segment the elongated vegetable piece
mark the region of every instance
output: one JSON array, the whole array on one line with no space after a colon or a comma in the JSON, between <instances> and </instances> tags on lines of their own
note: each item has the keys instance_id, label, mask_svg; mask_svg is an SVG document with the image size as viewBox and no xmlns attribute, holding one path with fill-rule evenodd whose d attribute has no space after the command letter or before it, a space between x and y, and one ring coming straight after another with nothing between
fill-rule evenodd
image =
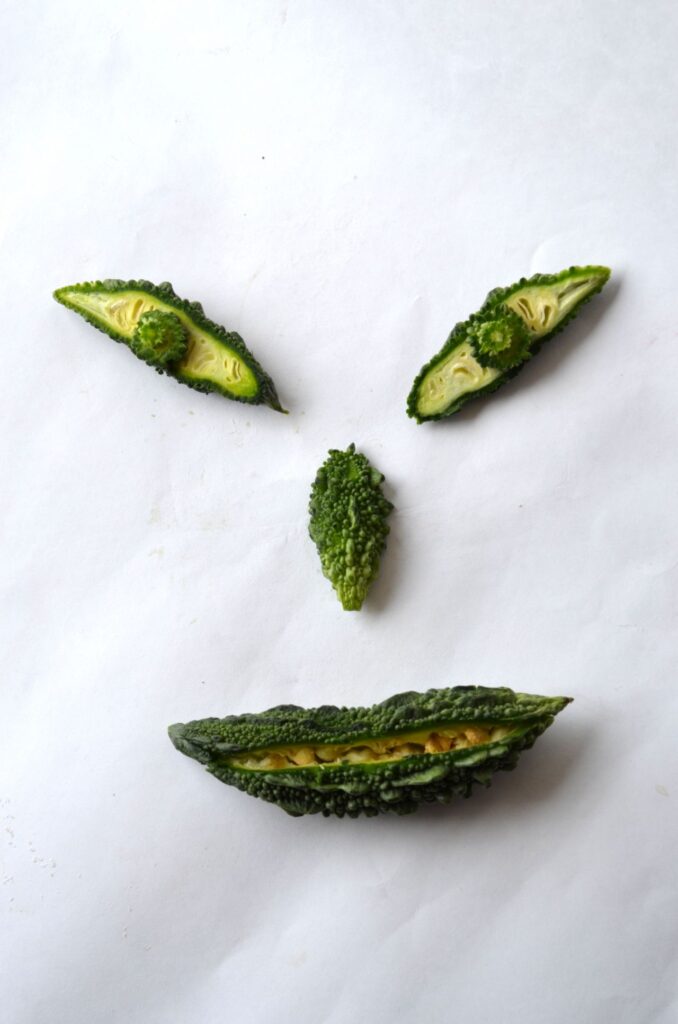
<instances>
[{"instance_id":1,"label":"elongated vegetable piece","mask_svg":"<svg viewBox=\"0 0 678 1024\"><path fill-rule=\"evenodd\" d=\"M273 382L236 332L229 332L206 317L200 303L182 300L167 281L157 286L147 281L105 280L68 286L56 290L53 295L57 301L79 314L93 326L126 345L139 357L156 369L199 391L217 392L237 401L253 404L264 404L283 413Z\"/></svg>"},{"instance_id":2,"label":"elongated vegetable piece","mask_svg":"<svg viewBox=\"0 0 678 1024\"><path fill-rule=\"evenodd\" d=\"M381 554L385 547L389 528L385 520L394 507L384 496L381 487L385 477L372 466L364 455L355 451L352 443L346 451L330 450L328 458L318 472L312 487L309 508L310 517L309 532L317 547L324 575L330 580L345 610L359 610L364 602L369 586L377 576Z\"/></svg>"},{"instance_id":3,"label":"elongated vegetable piece","mask_svg":"<svg viewBox=\"0 0 678 1024\"><path fill-rule=\"evenodd\" d=\"M452 415L470 400L493 391L512 378L543 344L566 326L588 300L601 290L609 278L610 269L600 266L573 267L554 275L536 275L528 280L524 278L512 286L491 291L481 309L467 320L456 325L440 352L424 366L416 378L408 398L407 413L419 423Z\"/></svg>"},{"instance_id":4,"label":"elongated vegetable piece","mask_svg":"<svg viewBox=\"0 0 678 1024\"><path fill-rule=\"evenodd\" d=\"M488 786L495 771L514 769L521 751L529 748L571 699L515 693L507 688L461 687L398 694L370 708L340 708L328 706L308 710L287 704L257 714L212 718L169 727L170 738L177 749L205 765L208 771L221 781L277 805L293 816L316 813L355 817L386 812L405 814L415 811L423 801L446 803L456 795L468 798L475 783Z\"/></svg>"}]
</instances>

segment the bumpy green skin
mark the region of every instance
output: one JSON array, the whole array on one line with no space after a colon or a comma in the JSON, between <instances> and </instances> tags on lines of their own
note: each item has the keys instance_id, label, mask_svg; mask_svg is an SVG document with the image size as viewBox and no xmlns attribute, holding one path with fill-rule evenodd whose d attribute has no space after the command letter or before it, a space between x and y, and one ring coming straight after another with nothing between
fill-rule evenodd
<instances>
[{"instance_id":1,"label":"bumpy green skin","mask_svg":"<svg viewBox=\"0 0 678 1024\"><path fill-rule=\"evenodd\" d=\"M416 377L407 400L407 414L419 423L447 418L457 412L470 401L493 392L513 378L527 361L539 351L544 344L565 328L587 302L600 292L609 279L610 269L602 266L574 266L553 275L538 274L529 278L522 278L511 286L490 291L480 310L454 327L442 349L422 368ZM516 320L521 318L504 304L516 292L527 286L551 285L565 281L574 274L588 272L598 276L599 282L552 330L540 336L527 336L527 346L519 330L515 342L510 348L511 357L503 361L500 353L491 353L479 346L478 342L488 322L499 323L508 332L517 330ZM453 350L465 342L470 342L479 363L483 366L491 366L503 371L500 376L484 388L462 394L446 410L434 415L422 415L417 408L419 389L430 370L444 361Z\"/></svg>"},{"instance_id":2,"label":"bumpy green skin","mask_svg":"<svg viewBox=\"0 0 678 1024\"><path fill-rule=\"evenodd\" d=\"M143 279L137 280L106 279L102 281L86 282L58 289L53 294L55 299L63 305L77 313L93 326L118 342L129 345L129 338L104 325L95 317L72 304L65 293L70 292L90 293L95 292L105 292L111 295L118 292L137 291L145 293L185 313L195 326L209 334L235 352L250 369L257 379L258 389L255 396L238 395L211 381L193 380L167 367L165 371L187 386L204 393L215 392L236 401L252 404L264 404L277 411L286 413L280 403L274 383L247 347L241 336L235 332L229 332L205 316L201 303L184 300L178 296L169 281L156 285Z\"/></svg>"},{"instance_id":3,"label":"bumpy green skin","mask_svg":"<svg viewBox=\"0 0 678 1024\"><path fill-rule=\"evenodd\" d=\"M415 811L424 802L448 803L454 796L469 797L475 784L489 786L493 772L514 769L521 751L529 748L571 699L563 697L547 697L517 693L507 688L459 687L399 694L370 708L341 708L326 706L309 710L286 704L261 713L201 720L169 727L170 738L178 750L203 764L216 778L249 794L275 804L293 816L316 814L354 817L389 812L402 815ZM517 722L517 731L505 739L445 753L416 755L391 762L368 764L317 765L272 771L237 768L228 763L228 758L250 751L296 745L356 742L443 726L488 723Z\"/></svg>"},{"instance_id":4,"label":"bumpy green skin","mask_svg":"<svg viewBox=\"0 0 678 1024\"><path fill-rule=\"evenodd\" d=\"M136 356L156 369L159 373L168 372L172 364L182 359L187 352L187 331L179 319L173 314L151 309L140 317L132 339L129 345Z\"/></svg>"},{"instance_id":5,"label":"bumpy green skin","mask_svg":"<svg viewBox=\"0 0 678 1024\"><path fill-rule=\"evenodd\" d=\"M345 610L360 610L370 585L377 576L381 554L385 547L389 528L385 520L394 507L382 494L383 475L371 465L365 456L355 451L352 443L346 451L330 450L328 458L318 472L312 487L309 508L310 517L309 532L318 549L323 573L330 580Z\"/></svg>"}]
</instances>

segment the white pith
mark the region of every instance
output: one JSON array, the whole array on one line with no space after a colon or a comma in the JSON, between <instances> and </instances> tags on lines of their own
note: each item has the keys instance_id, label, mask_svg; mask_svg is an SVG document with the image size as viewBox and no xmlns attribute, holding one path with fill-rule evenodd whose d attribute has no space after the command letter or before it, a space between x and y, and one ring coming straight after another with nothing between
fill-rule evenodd
<instances>
[{"instance_id":1,"label":"white pith","mask_svg":"<svg viewBox=\"0 0 678 1024\"><path fill-rule=\"evenodd\" d=\"M472 347L468 342L464 342L452 351L446 360L434 367L427 373L419 390L418 411L422 416L431 416L443 412L458 398L464 394L475 391L487 386L499 377L500 371L496 369L483 367L475 358Z\"/></svg>"}]
</instances>

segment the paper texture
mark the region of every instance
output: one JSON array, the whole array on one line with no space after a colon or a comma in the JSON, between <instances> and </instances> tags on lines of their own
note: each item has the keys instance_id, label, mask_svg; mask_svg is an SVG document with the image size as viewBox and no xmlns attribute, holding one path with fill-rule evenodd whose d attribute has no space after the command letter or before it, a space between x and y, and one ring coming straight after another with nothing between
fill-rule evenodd
<instances>
[{"instance_id":1,"label":"paper texture","mask_svg":"<svg viewBox=\"0 0 678 1024\"><path fill-rule=\"evenodd\" d=\"M1 779L3 1019L14 1024L160 1024L405 1022L492 1019L507 1024L669 1024L676 1019L677 824L676 684L678 367L676 313L678 10L672 2L341 2L40 3L5 4L2 23L0 211L4 361L2 388L3 652ZM472 683L576 698L517 768L468 801L397 820L297 820L221 785L171 748L167 724L281 704L370 704L402 690ZM612 266L611 285L508 388L445 423L417 426L403 412L414 374L494 287L579 262ZM155 373L50 298L57 286L105 277L163 279L245 340L274 379L289 416L201 395ZM381 575L359 615L341 611L306 530L309 486L328 449L352 442L384 472L396 510Z\"/></svg>"}]
</instances>

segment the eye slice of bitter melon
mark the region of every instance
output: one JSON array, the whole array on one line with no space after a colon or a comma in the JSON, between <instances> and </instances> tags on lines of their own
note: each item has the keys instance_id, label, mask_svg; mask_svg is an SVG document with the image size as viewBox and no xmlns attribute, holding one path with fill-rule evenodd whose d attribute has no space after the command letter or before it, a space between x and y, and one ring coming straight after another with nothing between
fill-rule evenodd
<instances>
[{"instance_id":1,"label":"eye slice of bitter melon","mask_svg":"<svg viewBox=\"0 0 678 1024\"><path fill-rule=\"evenodd\" d=\"M451 416L472 399L494 391L518 373L521 367L538 351L542 344L565 327L585 303L604 287L610 275L610 269L600 266L571 267L555 275L536 275L507 288L493 289L479 311L455 326L441 351L423 367L415 380L407 402L407 413L419 423Z\"/></svg>"},{"instance_id":2,"label":"eye slice of bitter melon","mask_svg":"<svg viewBox=\"0 0 678 1024\"><path fill-rule=\"evenodd\" d=\"M325 816L372 816L382 812L411 813L423 803L448 803L454 796L469 797L475 784L489 786L493 773L514 768L522 751L529 748L571 699L515 693L509 688L461 687L398 694L370 708L342 708L326 706L309 710L285 704L260 713L201 720L169 727L170 738L178 750L202 763L216 778L249 794L275 804L293 816L320 813Z\"/></svg>"},{"instance_id":3,"label":"eye slice of bitter melon","mask_svg":"<svg viewBox=\"0 0 678 1024\"><path fill-rule=\"evenodd\" d=\"M266 405L283 413L274 384L237 333L229 332L206 317L200 303L182 300L167 281L157 286L147 281L105 280L68 286L56 290L53 295L57 301L79 314L93 326L126 345L141 359L156 369L199 391L219 393L237 401Z\"/></svg>"},{"instance_id":4,"label":"eye slice of bitter melon","mask_svg":"<svg viewBox=\"0 0 678 1024\"><path fill-rule=\"evenodd\" d=\"M331 581L344 610L360 610L371 584L378 574L380 560L389 530L386 520L394 506L382 493L383 475L370 464L366 456L356 451L353 443L346 451L331 450L326 461L318 471L312 487L309 506L309 532L318 549L323 574Z\"/></svg>"}]
</instances>

